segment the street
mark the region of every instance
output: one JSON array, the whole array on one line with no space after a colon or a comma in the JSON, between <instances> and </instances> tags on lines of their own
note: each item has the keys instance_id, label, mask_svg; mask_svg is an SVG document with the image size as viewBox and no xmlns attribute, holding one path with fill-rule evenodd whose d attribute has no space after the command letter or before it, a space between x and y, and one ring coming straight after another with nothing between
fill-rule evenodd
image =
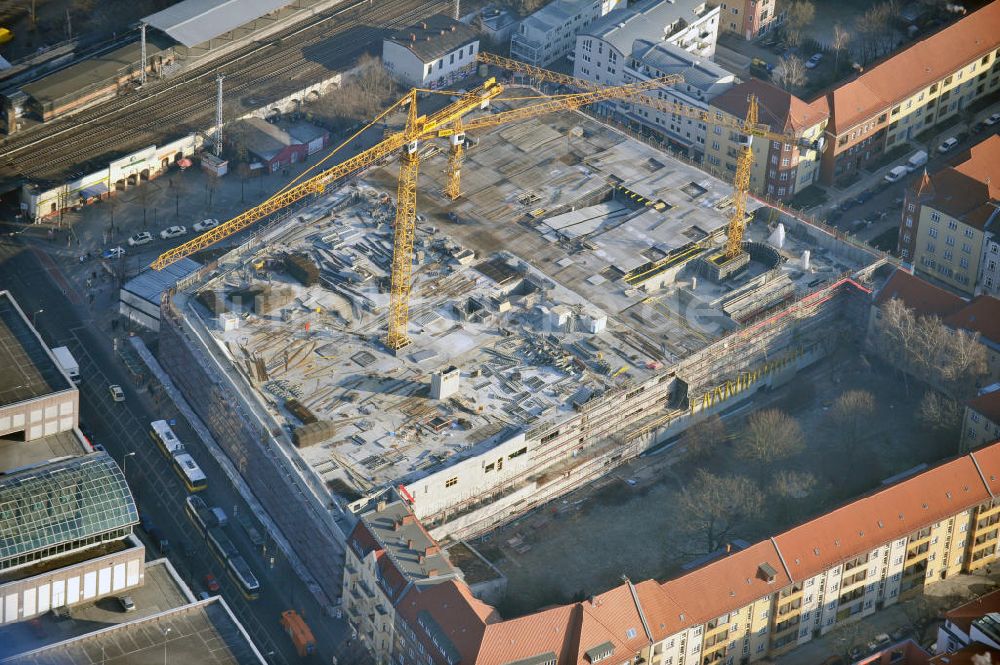
<instances>
[{"instance_id":1,"label":"street","mask_svg":"<svg viewBox=\"0 0 1000 665\"><path fill-rule=\"evenodd\" d=\"M291 607L300 612L316 634L322 662L330 662L335 655L343 656L344 637L349 630L345 622L325 618L304 583L294 575L287 561L269 539L263 548L254 547L237 518L253 514L175 408L155 387L150 388L144 367L121 337L116 340L104 315L113 313L118 295L113 287L90 311L54 261L37 248L0 243L0 284L11 291L26 312L30 312L48 346L68 346L80 364L81 424L122 466L142 514L148 516L163 532L171 545L169 557L194 593L204 590L203 576L210 573L221 583L221 593L271 663L299 662L292 645L278 623L280 612ZM222 507L231 518L226 530L261 582L260 599L247 602L183 509L187 492L172 466L148 436L150 421L163 418L174 421L174 430L208 477L208 489L200 493L208 504ZM107 386L120 383L126 395L125 403L114 403ZM146 534L136 529L147 545L150 559L162 555ZM261 534L267 533L255 517L252 522Z\"/></svg>"}]
</instances>

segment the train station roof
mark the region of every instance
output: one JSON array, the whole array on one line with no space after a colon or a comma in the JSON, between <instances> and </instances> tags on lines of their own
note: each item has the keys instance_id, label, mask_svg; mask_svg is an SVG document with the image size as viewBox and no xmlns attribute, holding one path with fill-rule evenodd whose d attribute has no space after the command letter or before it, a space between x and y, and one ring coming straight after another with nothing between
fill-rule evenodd
<instances>
[{"instance_id":1,"label":"train station roof","mask_svg":"<svg viewBox=\"0 0 1000 665\"><path fill-rule=\"evenodd\" d=\"M160 30L185 46L192 47L201 44L285 6L290 4L290 0L185 0L146 17L142 20L149 25Z\"/></svg>"},{"instance_id":2,"label":"train station roof","mask_svg":"<svg viewBox=\"0 0 1000 665\"><path fill-rule=\"evenodd\" d=\"M62 544L85 540L134 525L138 522L137 508L121 470L112 458L104 452L65 460L0 476L0 567L7 561Z\"/></svg>"}]
</instances>

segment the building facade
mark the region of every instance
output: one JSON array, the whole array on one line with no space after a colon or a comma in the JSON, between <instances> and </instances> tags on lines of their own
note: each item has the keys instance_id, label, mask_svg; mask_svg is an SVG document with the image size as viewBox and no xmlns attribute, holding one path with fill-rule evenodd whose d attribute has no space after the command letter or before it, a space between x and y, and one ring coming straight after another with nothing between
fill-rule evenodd
<instances>
[{"instance_id":1,"label":"building facade","mask_svg":"<svg viewBox=\"0 0 1000 665\"><path fill-rule=\"evenodd\" d=\"M576 38L574 53L574 77L606 85L618 85L626 81L626 69L633 52L633 44L638 40L656 43L666 41L700 58L710 58L714 53L718 27L718 9L708 8L703 0L645 0L627 8L613 12L582 30Z\"/></svg>"},{"instance_id":2,"label":"building facade","mask_svg":"<svg viewBox=\"0 0 1000 665\"><path fill-rule=\"evenodd\" d=\"M830 121L827 127L827 150L823 153L822 180L826 185L851 178L890 149L907 141L914 140L939 123L960 113L976 101L995 92L1000 86L1000 33L995 29L1000 21L1000 2L994 2L877 63L851 80L836 87L814 100L813 105L824 99L829 109Z\"/></svg>"},{"instance_id":3,"label":"building facade","mask_svg":"<svg viewBox=\"0 0 1000 665\"><path fill-rule=\"evenodd\" d=\"M845 624L858 621L957 574L976 571L995 562L1000 516L1000 442L898 482L768 539L730 553L673 580L625 583L587 600L504 621L493 608L472 597L460 576L453 573L404 500L398 498L363 519L352 537L344 597L349 618L376 648L379 663L473 663L484 665L532 663L572 664L601 662L659 665L694 665L750 663L777 656Z\"/></svg>"},{"instance_id":4,"label":"building facade","mask_svg":"<svg viewBox=\"0 0 1000 665\"><path fill-rule=\"evenodd\" d=\"M964 409L961 438L961 445L963 450L974 450L991 441L1000 439L1000 384L992 384L980 390L978 395L967 402Z\"/></svg>"},{"instance_id":5,"label":"building facade","mask_svg":"<svg viewBox=\"0 0 1000 665\"><path fill-rule=\"evenodd\" d=\"M408 86L430 88L446 87L466 77L474 71L479 47L479 40L472 28L461 22L440 14L428 17L423 21L384 39L382 51L383 65L394 77Z\"/></svg>"},{"instance_id":6,"label":"building facade","mask_svg":"<svg viewBox=\"0 0 1000 665\"><path fill-rule=\"evenodd\" d=\"M736 84L735 76L709 60L698 57L668 42L652 42L645 40L635 40L631 56L625 68L624 83L647 80L672 75L684 76L683 83L663 88L647 94L669 103L678 104L707 113L710 101ZM674 148L685 151L692 160L701 161L704 155L707 125L699 118L670 113L628 101L621 101L614 108L614 113L627 122L640 125L648 131L660 136Z\"/></svg>"},{"instance_id":7,"label":"building facade","mask_svg":"<svg viewBox=\"0 0 1000 665\"><path fill-rule=\"evenodd\" d=\"M754 39L771 29L776 23L776 0L726 0L722 2L718 0L710 0L709 5L720 7L720 31L734 33L747 40Z\"/></svg>"},{"instance_id":8,"label":"building facade","mask_svg":"<svg viewBox=\"0 0 1000 665\"><path fill-rule=\"evenodd\" d=\"M767 82L757 79L750 79L717 96L710 104L709 128L706 139L704 160L709 169L733 177L744 139L743 135L730 129L724 124L713 124L713 119L742 123L746 116L749 96L753 95L758 101L759 122L768 126L772 132L788 135L795 138L783 143L759 138L753 139L754 160L750 177L750 191L778 199L787 199L819 180L825 133L829 117L823 104L807 104L793 95Z\"/></svg>"},{"instance_id":9,"label":"building facade","mask_svg":"<svg viewBox=\"0 0 1000 665\"><path fill-rule=\"evenodd\" d=\"M554 0L524 19L511 37L510 48L511 57L536 66L545 66L574 52L577 34L596 20L617 8L626 6L626 0Z\"/></svg>"},{"instance_id":10,"label":"building facade","mask_svg":"<svg viewBox=\"0 0 1000 665\"><path fill-rule=\"evenodd\" d=\"M988 241L987 234L1000 213L1000 183L993 183L1000 170L1000 136L992 136L957 158L952 164L930 174L926 174L906 190L899 234L898 249L902 258L911 262L917 272L939 281L963 295L994 291L1000 255L996 253L991 233Z\"/></svg>"}]
</instances>

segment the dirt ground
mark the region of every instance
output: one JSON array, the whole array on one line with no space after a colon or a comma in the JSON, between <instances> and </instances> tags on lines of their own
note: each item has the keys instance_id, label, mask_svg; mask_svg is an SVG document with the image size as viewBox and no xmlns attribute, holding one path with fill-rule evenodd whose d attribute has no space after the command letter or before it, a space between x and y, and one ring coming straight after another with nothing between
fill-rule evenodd
<instances>
[{"instance_id":1,"label":"dirt ground","mask_svg":"<svg viewBox=\"0 0 1000 665\"><path fill-rule=\"evenodd\" d=\"M683 461L675 450L635 460L605 479L534 512L474 544L509 577L508 595L499 608L503 616L517 616L554 603L564 603L612 587L625 575L634 580L667 578L680 574L683 565L705 556L705 548L675 527L687 518L672 499L699 467L719 475L738 474L750 476L766 491L773 472L779 468L813 473L817 487L804 499L778 500L768 495L763 513L751 523L744 524L732 537L754 542L876 488L881 481L922 463L930 464L957 453L957 435L935 435L923 430L913 417L923 393L916 387L907 394L895 374L885 366L870 363L849 349L799 374L791 383L772 392L757 393L750 406L725 420L729 434L738 432L747 413L765 407L778 407L796 418L805 433L806 450L769 468L752 465L731 454L732 443L724 440L708 458L698 463ZM850 445L830 423L829 408L841 393L858 388L872 391L877 411L861 440Z\"/></svg>"}]
</instances>

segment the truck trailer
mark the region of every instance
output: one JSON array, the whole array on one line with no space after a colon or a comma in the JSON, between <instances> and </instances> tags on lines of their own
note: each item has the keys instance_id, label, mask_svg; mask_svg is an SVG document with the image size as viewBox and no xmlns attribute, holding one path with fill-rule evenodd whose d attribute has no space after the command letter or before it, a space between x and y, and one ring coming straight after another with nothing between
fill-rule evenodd
<instances>
[{"instance_id":1,"label":"truck trailer","mask_svg":"<svg viewBox=\"0 0 1000 665\"><path fill-rule=\"evenodd\" d=\"M67 346L53 348L52 352L61 367L66 373L74 384L80 385L81 380L79 370L79 365Z\"/></svg>"}]
</instances>

